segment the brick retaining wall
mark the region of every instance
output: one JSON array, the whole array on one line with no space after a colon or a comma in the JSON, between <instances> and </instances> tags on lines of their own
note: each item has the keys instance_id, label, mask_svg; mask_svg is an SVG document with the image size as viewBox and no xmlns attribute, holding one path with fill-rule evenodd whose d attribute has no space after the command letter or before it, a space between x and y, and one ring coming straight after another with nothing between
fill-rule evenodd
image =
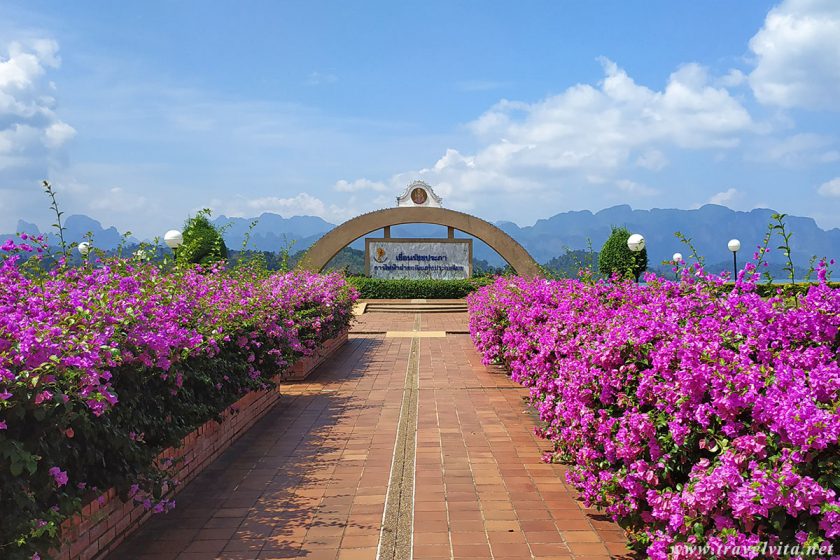
<instances>
[{"instance_id":1,"label":"brick retaining wall","mask_svg":"<svg viewBox=\"0 0 840 560\"><path fill-rule=\"evenodd\" d=\"M62 525L63 537L66 543L55 556L56 560L88 560L104 557L153 514L132 501L122 502L112 488L84 507L81 513L74 516ZM280 397L279 390L250 392L223 412L221 423L210 420L186 436L179 448L168 448L159 455L159 459L183 457L172 477L179 481L178 489L182 488L212 462L235 441L270 410ZM321 363L344 344L348 338L346 330L322 344L313 356L301 358L284 374L275 378L275 382L303 380Z\"/></svg>"}]
</instances>

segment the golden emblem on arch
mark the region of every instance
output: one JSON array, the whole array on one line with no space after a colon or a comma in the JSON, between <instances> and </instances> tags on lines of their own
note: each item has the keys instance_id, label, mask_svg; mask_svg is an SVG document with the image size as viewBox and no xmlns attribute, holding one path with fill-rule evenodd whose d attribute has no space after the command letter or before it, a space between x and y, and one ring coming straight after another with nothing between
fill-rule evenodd
<instances>
[{"instance_id":1,"label":"golden emblem on arch","mask_svg":"<svg viewBox=\"0 0 840 560\"><path fill-rule=\"evenodd\" d=\"M425 189L419 187L415 187L411 192L411 198L412 202L419 205L424 203L428 200L428 195Z\"/></svg>"}]
</instances>

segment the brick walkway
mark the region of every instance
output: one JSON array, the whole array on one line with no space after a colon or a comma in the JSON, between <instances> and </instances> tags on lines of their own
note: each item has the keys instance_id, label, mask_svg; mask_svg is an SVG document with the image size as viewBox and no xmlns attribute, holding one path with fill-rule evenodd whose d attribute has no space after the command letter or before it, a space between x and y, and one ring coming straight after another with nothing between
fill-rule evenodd
<instances>
[{"instance_id":1,"label":"brick walkway","mask_svg":"<svg viewBox=\"0 0 840 560\"><path fill-rule=\"evenodd\" d=\"M281 403L177 496L177 509L152 519L138 534L109 556L109 560L264 559L294 558L344 560L377 558L397 433L409 364L412 337L351 333L350 341L305 383L283 385ZM548 445L532 435L535 420L523 401L528 392L512 383L500 369L483 367L466 333L415 339L419 379L413 509L408 513L413 532L413 558L556 559L607 559L626 554L620 529L576 501L574 492L564 483L563 466L543 464L539 458ZM382 313L375 317L362 315L355 329L410 330L466 332L466 314L431 314L406 316Z\"/></svg>"}]
</instances>

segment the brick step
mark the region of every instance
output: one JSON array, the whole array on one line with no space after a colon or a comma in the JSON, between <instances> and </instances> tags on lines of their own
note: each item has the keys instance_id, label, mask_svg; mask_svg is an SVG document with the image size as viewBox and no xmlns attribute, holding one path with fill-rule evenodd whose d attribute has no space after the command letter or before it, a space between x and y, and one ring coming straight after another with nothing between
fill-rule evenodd
<instances>
[{"instance_id":1,"label":"brick step","mask_svg":"<svg viewBox=\"0 0 840 560\"><path fill-rule=\"evenodd\" d=\"M377 312L380 313L456 313L467 312L467 304L401 304L379 303L368 303L365 309L365 313Z\"/></svg>"}]
</instances>

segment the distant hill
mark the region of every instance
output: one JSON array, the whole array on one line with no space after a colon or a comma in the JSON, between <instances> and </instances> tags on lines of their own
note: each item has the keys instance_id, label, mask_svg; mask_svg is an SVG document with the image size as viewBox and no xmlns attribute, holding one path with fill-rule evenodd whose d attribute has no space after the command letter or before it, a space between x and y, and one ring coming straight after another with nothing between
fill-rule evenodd
<instances>
[{"instance_id":1,"label":"distant hill","mask_svg":"<svg viewBox=\"0 0 840 560\"><path fill-rule=\"evenodd\" d=\"M673 234L678 231L691 239L699 254L705 257L708 263L730 262L731 256L727 248L728 239L738 238L742 244L739 260L749 259L756 248L762 241L774 211L769 209L757 209L747 212L735 211L719 205L707 205L695 210L660 209L646 210L632 210L627 204L610 208L594 213L587 211L561 213L547 219L537 221L533 226L520 227L510 222L496 224L525 246L538 262L543 262L564 253L566 249L586 249L588 239L597 252L610 234L611 226L625 226L629 231L644 234L651 265L669 259L677 251L688 257L688 250ZM821 230L812 218L788 216L784 221L792 233L791 244L794 262L806 266L811 255L840 257L840 229ZM775 237L769 245L773 250L768 256L770 262L782 263L784 257L775 249L779 244Z\"/></svg>"},{"instance_id":2,"label":"distant hill","mask_svg":"<svg viewBox=\"0 0 840 560\"><path fill-rule=\"evenodd\" d=\"M83 241L89 233L93 236L96 246L104 250L116 249L120 244L123 236L114 226L106 228L98 221L85 215L70 215L64 221L65 230L64 234L65 242L69 243ZM16 232L36 235L45 234L50 245L59 245L58 237L54 228L41 230L37 225L19 219ZM138 239L129 235L125 240L125 244L134 245L139 243ZM0 238L5 239L16 236L14 232L7 234L0 234Z\"/></svg>"},{"instance_id":3,"label":"distant hill","mask_svg":"<svg viewBox=\"0 0 840 560\"><path fill-rule=\"evenodd\" d=\"M213 223L217 226L222 227L228 225L224 235L226 244L232 249L240 249L252 223L257 219L257 224L251 229L248 249L263 251L278 251L282 248L291 246L292 252L307 248L325 233L336 226L327 222L321 218L312 216L296 216L287 218L271 213L264 213L258 218L229 218L223 215L214 219Z\"/></svg>"},{"instance_id":4,"label":"distant hill","mask_svg":"<svg viewBox=\"0 0 840 560\"><path fill-rule=\"evenodd\" d=\"M570 251L599 250L610 234L611 226L623 226L646 237L650 269L658 268L661 262L680 251L687 259L690 250L673 235L678 231L691 239L699 254L705 257L711 271L730 270L731 256L726 246L729 239L739 238L743 247L738 256L741 265L748 260L765 235L774 210L760 209L743 212L716 205L708 205L692 210L662 209L634 210L625 204L596 212L580 211L560 213L529 226L520 226L511 222L499 222L495 224L521 243L541 264L554 260L552 266L568 268L570 262L561 261ZM308 216L285 217L265 212L250 232L249 249L277 252L286 247L292 254L306 249L325 233L336 226L318 217ZM805 270L812 255L840 258L840 229L822 230L812 218L790 216L784 221L793 235L791 239L792 257L798 269ZM104 228L98 221L86 216L69 216L66 221L68 242L81 240L87 231L92 231L96 246L107 250L115 248L120 242L120 233L114 227ZM220 227L228 224L224 235L230 249L240 249L253 219L219 216L213 222ZM412 224L392 227L392 237L445 237L445 227L424 224ZM499 256L482 242L475 240L474 259L486 261L487 266L499 266L503 264ZM769 261L778 265L785 261L781 251L776 250L780 240L775 236L770 245ZM359 256L355 251L344 254L344 265L358 266ZM17 230L32 233L42 232L34 225L20 220ZM350 246L356 250L365 248L360 239ZM381 231L374 231L370 236L381 236ZM133 237L128 243L138 242Z\"/></svg>"}]
</instances>

